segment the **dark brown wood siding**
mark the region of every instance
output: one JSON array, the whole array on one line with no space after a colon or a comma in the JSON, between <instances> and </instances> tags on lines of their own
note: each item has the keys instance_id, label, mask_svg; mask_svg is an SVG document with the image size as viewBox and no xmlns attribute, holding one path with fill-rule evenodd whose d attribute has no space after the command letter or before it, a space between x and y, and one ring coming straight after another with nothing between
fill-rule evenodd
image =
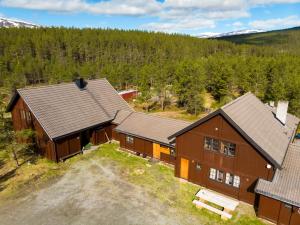
<instances>
[{"instance_id":1,"label":"dark brown wood siding","mask_svg":"<svg viewBox=\"0 0 300 225\"><path fill-rule=\"evenodd\" d=\"M270 221L276 224L283 225L299 225L300 223L300 210L298 207L292 206L271 198L261 195L259 199L259 201L258 216L262 218Z\"/></svg>"},{"instance_id":2,"label":"dark brown wood siding","mask_svg":"<svg viewBox=\"0 0 300 225\"><path fill-rule=\"evenodd\" d=\"M160 160L166 162L170 164L175 165L176 161L176 158L173 156L169 154L161 153L160 154L160 158L161 156Z\"/></svg>"},{"instance_id":3,"label":"dark brown wood siding","mask_svg":"<svg viewBox=\"0 0 300 225\"><path fill-rule=\"evenodd\" d=\"M112 139L112 126L114 126L110 124L106 124L104 125L103 125L93 129L91 132L92 133L91 140L92 144L97 145L105 143Z\"/></svg>"},{"instance_id":4,"label":"dark brown wood siding","mask_svg":"<svg viewBox=\"0 0 300 225\"><path fill-rule=\"evenodd\" d=\"M204 123L181 135L176 138L176 147L177 157L175 171L175 175L179 177L180 173L180 163L181 157L189 160L189 175L188 180L192 182L228 195L249 203L254 205L255 199L254 187L259 177L268 180L272 179L273 175L273 169L267 169L266 166L269 162L240 135L221 115L217 115ZM230 142L236 144L236 152L234 157L224 155L220 153L204 149L204 137L211 137L216 139ZM240 187L237 188L209 179L209 172L210 168L213 168L236 175L240 177ZM197 163L201 165L201 170L196 168Z\"/></svg>"},{"instance_id":5,"label":"dark brown wood siding","mask_svg":"<svg viewBox=\"0 0 300 225\"><path fill-rule=\"evenodd\" d=\"M152 157L153 155L153 143L150 141L135 137L133 137L134 139L133 144L127 143L126 140L126 135L122 133L119 133L120 147L123 148L142 154L146 154L148 156Z\"/></svg>"},{"instance_id":6,"label":"dark brown wood siding","mask_svg":"<svg viewBox=\"0 0 300 225\"><path fill-rule=\"evenodd\" d=\"M69 136L59 140L55 142L56 146L57 157L58 161L66 158L70 156L81 152L81 145L80 138L80 134L75 134L70 136Z\"/></svg>"},{"instance_id":7,"label":"dark brown wood siding","mask_svg":"<svg viewBox=\"0 0 300 225\"><path fill-rule=\"evenodd\" d=\"M12 116L13 127L15 131L19 131L25 129L31 129L35 131L35 140L38 150L39 154L40 154L51 160L56 161L56 154L55 147L54 143L50 139L38 121L27 106L26 104L20 96L13 108L11 112ZM31 120L24 119L21 115L21 111L23 111L30 114L30 116Z\"/></svg>"},{"instance_id":8,"label":"dark brown wood siding","mask_svg":"<svg viewBox=\"0 0 300 225\"><path fill-rule=\"evenodd\" d=\"M119 133L114 129L118 126L114 124L111 125L112 133L112 139L118 141L119 141Z\"/></svg>"}]
</instances>

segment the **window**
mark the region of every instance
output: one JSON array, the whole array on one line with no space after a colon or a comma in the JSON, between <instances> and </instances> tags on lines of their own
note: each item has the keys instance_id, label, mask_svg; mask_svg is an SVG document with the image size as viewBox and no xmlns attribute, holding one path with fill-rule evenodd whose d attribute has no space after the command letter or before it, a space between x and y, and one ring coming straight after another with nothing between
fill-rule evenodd
<instances>
[{"instance_id":1,"label":"window","mask_svg":"<svg viewBox=\"0 0 300 225\"><path fill-rule=\"evenodd\" d=\"M223 182L224 173L221 171L217 170L217 175L216 180L219 182Z\"/></svg>"},{"instance_id":2,"label":"window","mask_svg":"<svg viewBox=\"0 0 300 225\"><path fill-rule=\"evenodd\" d=\"M216 169L212 168L210 168L210 171L209 178L215 180L216 176Z\"/></svg>"},{"instance_id":3,"label":"window","mask_svg":"<svg viewBox=\"0 0 300 225\"><path fill-rule=\"evenodd\" d=\"M176 157L176 153L175 149L171 148L170 149L170 155L174 157Z\"/></svg>"},{"instance_id":4,"label":"window","mask_svg":"<svg viewBox=\"0 0 300 225\"><path fill-rule=\"evenodd\" d=\"M212 138L205 137L205 142L204 147L207 149L211 149L212 143Z\"/></svg>"},{"instance_id":5,"label":"window","mask_svg":"<svg viewBox=\"0 0 300 225\"><path fill-rule=\"evenodd\" d=\"M221 153L222 153L229 156L233 156L235 155L235 151L236 145L232 143L228 142L222 141L221 146Z\"/></svg>"},{"instance_id":6,"label":"window","mask_svg":"<svg viewBox=\"0 0 300 225\"><path fill-rule=\"evenodd\" d=\"M126 142L129 144L133 144L134 140L134 138L130 136L126 136Z\"/></svg>"},{"instance_id":7,"label":"window","mask_svg":"<svg viewBox=\"0 0 300 225\"><path fill-rule=\"evenodd\" d=\"M213 140L212 143L212 150L217 151L219 151L220 147L220 143L218 140L214 139L211 139Z\"/></svg>"},{"instance_id":8,"label":"window","mask_svg":"<svg viewBox=\"0 0 300 225\"><path fill-rule=\"evenodd\" d=\"M219 151L220 145L220 144L219 140L213 139L214 138L205 137L205 140L204 147L209 150Z\"/></svg>"},{"instance_id":9,"label":"window","mask_svg":"<svg viewBox=\"0 0 300 225\"><path fill-rule=\"evenodd\" d=\"M201 170L201 165L198 161L196 164L196 168L197 170Z\"/></svg>"},{"instance_id":10,"label":"window","mask_svg":"<svg viewBox=\"0 0 300 225\"><path fill-rule=\"evenodd\" d=\"M31 123L31 115L29 111L27 111L25 112L26 116L27 123Z\"/></svg>"},{"instance_id":11,"label":"window","mask_svg":"<svg viewBox=\"0 0 300 225\"><path fill-rule=\"evenodd\" d=\"M240 177L238 176L234 176L233 185L235 187L239 188L240 184Z\"/></svg>"},{"instance_id":12,"label":"window","mask_svg":"<svg viewBox=\"0 0 300 225\"><path fill-rule=\"evenodd\" d=\"M226 176L225 183L229 185L233 185L234 175L229 173L226 173Z\"/></svg>"},{"instance_id":13,"label":"window","mask_svg":"<svg viewBox=\"0 0 300 225\"><path fill-rule=\"evenodd\" d=\"M25 121L26 117L25 112L24 110L20 110L20 112L21 120Z\"/></svg>"},{"instance_id":14,"label":"window","mask_svg":"<svg viewBox=\"0 0 300 225\"><path fill-rule=\"evenodd\" d=\"M213 138L205 137L204 144L204 148L210 150L222 153L223 154L230 156L235 156L235 153L236 145L232 143L224 141L221 141Z\"/></svg>"},{"instance_id":15,"label":"window","mask_svg":"<svg viewBox=\"0 0 300 225\"><path fill-rule=\"evenodd\" d=\"M238 188L239 188L240 184L240 177L238 176L236 176L230 173L226 173L226 174L222 171L212 168L210 168L209 178L216 181L221 182L225 182L225 184ZM224 179L225 177L225 181Z\"/></svg>"}]
</instances>

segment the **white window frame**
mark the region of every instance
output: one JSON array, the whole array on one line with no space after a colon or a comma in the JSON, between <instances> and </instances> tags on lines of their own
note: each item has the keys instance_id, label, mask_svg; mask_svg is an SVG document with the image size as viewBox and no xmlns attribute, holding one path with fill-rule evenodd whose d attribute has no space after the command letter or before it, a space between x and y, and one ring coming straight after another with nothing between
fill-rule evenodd
<instances>
[{"instance_id":1,"label":"white window frame","mask_svg":"<svg viewBox=\"0 0 300 225\"><path fill-rule=\"evenodd\" d=\"M222 183L224 180L224 172L220 170L217 170L216 179L214 179L218 182ZM218 179L221 177L221 180Z\"/></svg>"},{"instance_id":2,"label":"white window frame","mask_svg":"<svg viewBox=\"0 0 300 225\"><path fill-rule=\"evenodd\" d=\"M234 176L233 185L233 187L239 188L240 186L240 177L238 176Z\"/></svg>"},{"instance_id":3,"label":"white window frame","mask_svg":"<svg viewBox=\"0 0 300 225\"><path fill-rule=\"evenodd\" d=\"M126 138L126 143L131 144L135 143L134 142L134 138L131 136L127 135Z\"/></svg>"},{"instance_id":4,"label":"white window frame","mask_svg":"<svg viewBox=\"0 0 300 225\"><path fill-rule=\"evenodd\" d=\"M233 186L234 176L234 175L230 173L226 173L225 182L227 185Z\"/></svg>"},{"instance_id":5,"label":"white window frame","mask_svg":"<svg viewBox=\"0 0 300 225\"><path fill-rule=\"evenodd\" d=\"M216 178L217 170L213 168L210 168L209 177L210 179L215 180Z\"/></svg>"}]
</instances>

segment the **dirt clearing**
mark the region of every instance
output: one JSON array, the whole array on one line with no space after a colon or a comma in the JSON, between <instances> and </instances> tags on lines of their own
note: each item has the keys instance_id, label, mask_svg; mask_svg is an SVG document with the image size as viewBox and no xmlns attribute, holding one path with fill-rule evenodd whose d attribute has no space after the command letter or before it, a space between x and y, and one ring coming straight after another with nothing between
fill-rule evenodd
<instances>
[{"instance_id":1,"label":"dirt clearing","mask_svg":"<svg viewBox=\"0 0 300 225\"><path fill-rule=\"evenodd\" d=\"M55 183L48 187L15 200L10 200L4 205L0 205L1 225L26 224L107 224L182 224L189 222L176 217L176 211L166 205L161 203L156 199L148 194L141 188L128 182L119 176L113 166L109 165L105 162L100 160L90 160L86 161L80 161L73 166L71 170Z\"/></svg>"}]
</instances>

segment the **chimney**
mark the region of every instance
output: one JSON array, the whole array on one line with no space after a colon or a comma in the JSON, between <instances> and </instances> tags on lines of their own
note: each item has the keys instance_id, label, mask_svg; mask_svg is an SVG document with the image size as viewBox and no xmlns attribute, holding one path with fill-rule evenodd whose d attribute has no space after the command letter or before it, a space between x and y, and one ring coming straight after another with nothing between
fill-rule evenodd
<instances>
[{"instance_id":1,"label":"chimney","mask_svg":"<svg viewBox=\"0 0 300 225\"><path fill-rule=\"evenodd\" d=\"M270 101L269 104L273 109L275 105L274 101Z\"/></svg>"},{"instance_id":2,"label":"chimney","mask_svg":"<svg viewBox=\"0 0 300 225\"><path fill-rule=\"evenodd\" d=\"M75 82L78 88L83 89L86 87L87 83L83 78L78 78L80 79L76 79Z\"/></svg>"},{"instance_id":3,"label":"chimney","mask_svg":"<svg viewBox=\"0 0 300 225\"><path fill-rule=\"evenodd\" d=\"M287 101L278 101L276 112L276 117L281 123L285 125L286 124L286 120L287 116L288 106L289 102Z\"/></svg>"}]
</instances>

